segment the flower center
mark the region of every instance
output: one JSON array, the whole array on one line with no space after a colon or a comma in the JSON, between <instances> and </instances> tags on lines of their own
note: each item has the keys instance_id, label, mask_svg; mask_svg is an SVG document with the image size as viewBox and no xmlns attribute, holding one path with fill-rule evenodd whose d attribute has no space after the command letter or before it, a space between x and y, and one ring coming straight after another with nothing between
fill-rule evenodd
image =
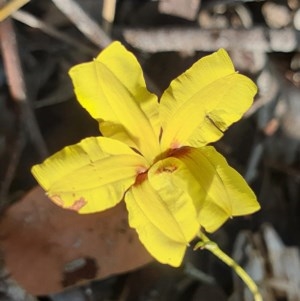
<instances>
[{"instance_id":1,"label":"flower center","mask_svg":"<svg viewBox=\"0 0 300 301\"><path fill-rule=\"evenodd\" d=\"M165 172L170 173L174 172L177 168L177 166L173 165L167 165L163 166L161 168L157 169L156 173L161 173Z\"/></svg>"},{"instance_id":2,"label":"flower center","mask_svg":"<svg viewBox=\"0 0 300 301\"><path fill-rule=\"evenodd\" d=\"M145 181L148 177L148 171L154 164L159 162L162 161L162 165L156 170L156 173L164 173L162 172L170 173L174 172L177 168L177 166L171 164L165 164L167 163L163 160L172 157L179 158L186 155L190 152L192 148L188 146L184 146L179 148L174 149L170 149L164 153L159 155L150 167L147 170L145 167L141 168L137 171L137 174L134 185L139 185Z\"/></svg>"}]
</instances>

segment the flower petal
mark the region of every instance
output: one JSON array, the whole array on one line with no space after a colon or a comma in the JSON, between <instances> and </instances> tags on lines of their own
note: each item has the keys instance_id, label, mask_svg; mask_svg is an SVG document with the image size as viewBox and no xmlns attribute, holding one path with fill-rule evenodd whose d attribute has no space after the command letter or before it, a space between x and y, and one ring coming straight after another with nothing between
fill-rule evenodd
<instances>
[{"instance_id":1,"label":"flower petal","mask_svg":"<svg viewBox=\"0 0 300 301\"><path fill-rule=\"evenodd\" d=\"M90 137L75 145L69 146L60 151L44 161L42 164L36 165L32 168L32 173L53 201L62 207L79 211L79 213L90 213L104 210L117 204L122 198L128 187L134 183L136 175L142 170L146 168L146 163L145 159L130 149L127 145L109 138L101 137Z\"/></svg>"},{"instance_id":2,"label":"flower petal","mask_svg":"<svg viewBox=\"0 0 300 301\"><path fill-rule=\"evenodd\" d=\"M179 266L181 263L186 249L187 243L182 236L180 227L178 230L178 225L172 218L166 210L160 198L152 188L148 180L144 180L142 183L132 186L125 195L125 200L129 215L129 225L137 231L140 240L152 256L161 263L165 263L174 266ZM169 237L175 237L175 240Z\"/></svg>"},{"instance_id":3,"label":"flower petal","mask_svg":"<svg viewBox=\"0 0 300 301\"><path fill-rule=\"evenodd\" d=\"M204 200L200 200L196 206L199 213L199 222L208 232L212 232L216 230L230 217L250 214L260 209L260 207L253 192L240 174L228 165L224 157L220 154L211 146L208 146L197 149L193 148L185 148L189 151L179 153L178 157L182 160L201 186L203 192L200 194L205 196ZM194 195L194 199L197 199L197 195Z\"/></svg>"},{"instance_id":4,"label":"flower petal","mask_svg":"<svg viewBox=\"0 0 300 301\"><path fill-rule=\"evenodd\" d=\"M109 46L92 62L81 64L74 67L69 71L75 88L75 92L80 103L91 115L91 116L99 121L102 134L107 137L112 137L119 140L140 151L148 160L152 160L159 151L158 139L160 131L160 126L158 112L158 104L157 97L149 92L146 87L141 68L135 57L118 42L114 42ZM103 120L107 123L102 126Z\"/></svg>"},{"instance_id":5,"label":"flower petal","mask_svg":"<svg viewBox=\"0 0 300 301\"><path fill-rule=\"evenodd\" d=\"M224 49L220 49L219 51L211 55L204 57L197 62L188 70L172 82L169 87L162 96L159 109L162 122L163 133L161 142L163 150L170 148L175 148L185 145L199 147L215 141L222 137L224 131L234 122L240 119L242 115L250 106L256 93L257 89L254 83L248 78L235 72L233 65L227 53Z\"/></svg>"},{"instance_id":6,"label":"flower petal","mask_svg":"<svg viewBox=\"0 0 300 301\"><path fill-rule=\"evenodd\" d=\"M200 229L200 225L197 218L197 213L194 202L189 193L191 189L198 189L194 186L195 180L184 164L178 159L170 157L159 161L151 167L148 173L149 182L154 189L166 208L177 224L186 242L190 242L196 235ZM164 224L167 220L162 220ZM186 188L190 185L190 189Z\"/></svg>"}]
</instances>

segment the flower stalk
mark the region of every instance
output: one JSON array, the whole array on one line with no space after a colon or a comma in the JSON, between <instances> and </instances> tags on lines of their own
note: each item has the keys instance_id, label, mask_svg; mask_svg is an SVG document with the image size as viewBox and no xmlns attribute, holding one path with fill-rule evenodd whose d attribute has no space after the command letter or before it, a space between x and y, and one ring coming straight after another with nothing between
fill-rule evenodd
<instances>
[{"instance_id":1,"label":"flower stalk","mask_svg":"<svg viewBox=\"0 0 300 301\"><path fill-rule=\"evenodd\" d=\"M254 299L254 301L263 301L263 299L259 291L257 286L253 280L241 266L229 256L221 250L217 244L209 239L203 232L204 231L200 231L198 235L198 237L202 240L195 245L194 250L201 249L205 249L209 251L218 258L229 267L233 269L235 273L239 276L248 288L252 294Z\"/></svg>"}]
</instances>

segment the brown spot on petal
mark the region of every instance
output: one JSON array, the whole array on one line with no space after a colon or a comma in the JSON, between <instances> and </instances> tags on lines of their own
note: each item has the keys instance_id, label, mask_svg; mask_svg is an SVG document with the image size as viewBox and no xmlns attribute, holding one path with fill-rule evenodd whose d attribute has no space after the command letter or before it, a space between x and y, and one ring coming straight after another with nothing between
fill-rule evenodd
<instances>
[{"instance_id":1,"label":"brown spot on petal","mask_svg":"<svg viewBox=\"0 0 300 301\"><path fill-rule=\"evenodd\" d=\"M190 153L192 149L192 148L188 146L183 146L185 147L181 147L176 149L171 149L168 153L168 157L174 157L179 158L184 156Z\"/></svg>"},{"instance_id":2,"label":"brown spot on petal","mask_svg":"<svg viewBox=\"0 0 300 301\"><path fill-rule=\"evenodd\" d=\"M139 185L145 181L148 177L148 171L144 171L146 172L139 173L136 178L134 185Z\"/></svg>"},{"instance_id":3,"label":"brown spot on petal","mask_svg":"<svg viewBox=\"0 0 300 301\"><path fill-rule=\"evenodd\" d=\"M74 203L70 206L66 208L73 210L78 211L87 204L87 201L83 198L82 197L78 200L74 201Z\"/></svg>"}]
</instances>

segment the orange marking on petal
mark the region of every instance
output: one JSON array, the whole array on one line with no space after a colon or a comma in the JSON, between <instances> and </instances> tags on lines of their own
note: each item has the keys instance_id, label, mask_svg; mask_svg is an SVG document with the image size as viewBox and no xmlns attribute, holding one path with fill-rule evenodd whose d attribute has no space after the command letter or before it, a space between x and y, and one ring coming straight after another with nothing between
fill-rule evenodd
<instances>
[{"instance_id":1,"label":"orange marking on petal","mask_svg":"<svg viewBox=\"0 0 300 301\"><path fill-rule=\"evenodd\" d=\"M168 153L168 157L172 157L179 158L184 156L188 154L192 151L192 148L188 146L186 146L179 148L175 149L171 149Z\"/></svg>"},{"instance_id":2,"label":"orange marking on petal","mask_svg":"<svg viewBox=\"0 0 300 301\"><path fill-rule=\"evenodd\" d=\"M181 144L179 142L175 141L171 143L171 147L169 148L173 149L177 149L180 148Z\"/></svg>"},{"instance_id":3,"label":"orange marking on petal","mask_svg":"<svg viewBox=\"0 0 300 301\"><path fill-rule=\"evenodd\" d=\"M65 206L64 205L64 202L63 201L60 197L59 195L55 195L51 196L48 196L55 204L61 207Z\"/></svg>"},{"instance_id":4,"label":"orange marking on petal","mask_svg":"<svg viewBox=\"0 0 300 301\"><path fill-rule=\"evenodd\" d=\"M148 172L147 170L144 172L142 172L137 175L134 185L139 185L145 181L146 179L147 181L148 176Z\"/></svg>"},{"instance_id":5,"label":"orange marking on petal","mask_svg":"<svg viewBox=\"0 0 300 301\"><path fill-rule=\"evenodd\" d=\"M137 174L139 174L146 173L148 169L147 168L143 166L139 166L137 169Z\"/></svg>"},{"instance_id":6,"label":"orange marking on petal","mask_svg":"<svg viewBox=\"0 0 300 301\"><path fill-rule=\"evenodd\" d=\"M83 198L82 197L78 200L74 201L74 203L70 206L66 208L73 210L78 211L87 204L87 201Z\"/></svg>"}]
</instances>

